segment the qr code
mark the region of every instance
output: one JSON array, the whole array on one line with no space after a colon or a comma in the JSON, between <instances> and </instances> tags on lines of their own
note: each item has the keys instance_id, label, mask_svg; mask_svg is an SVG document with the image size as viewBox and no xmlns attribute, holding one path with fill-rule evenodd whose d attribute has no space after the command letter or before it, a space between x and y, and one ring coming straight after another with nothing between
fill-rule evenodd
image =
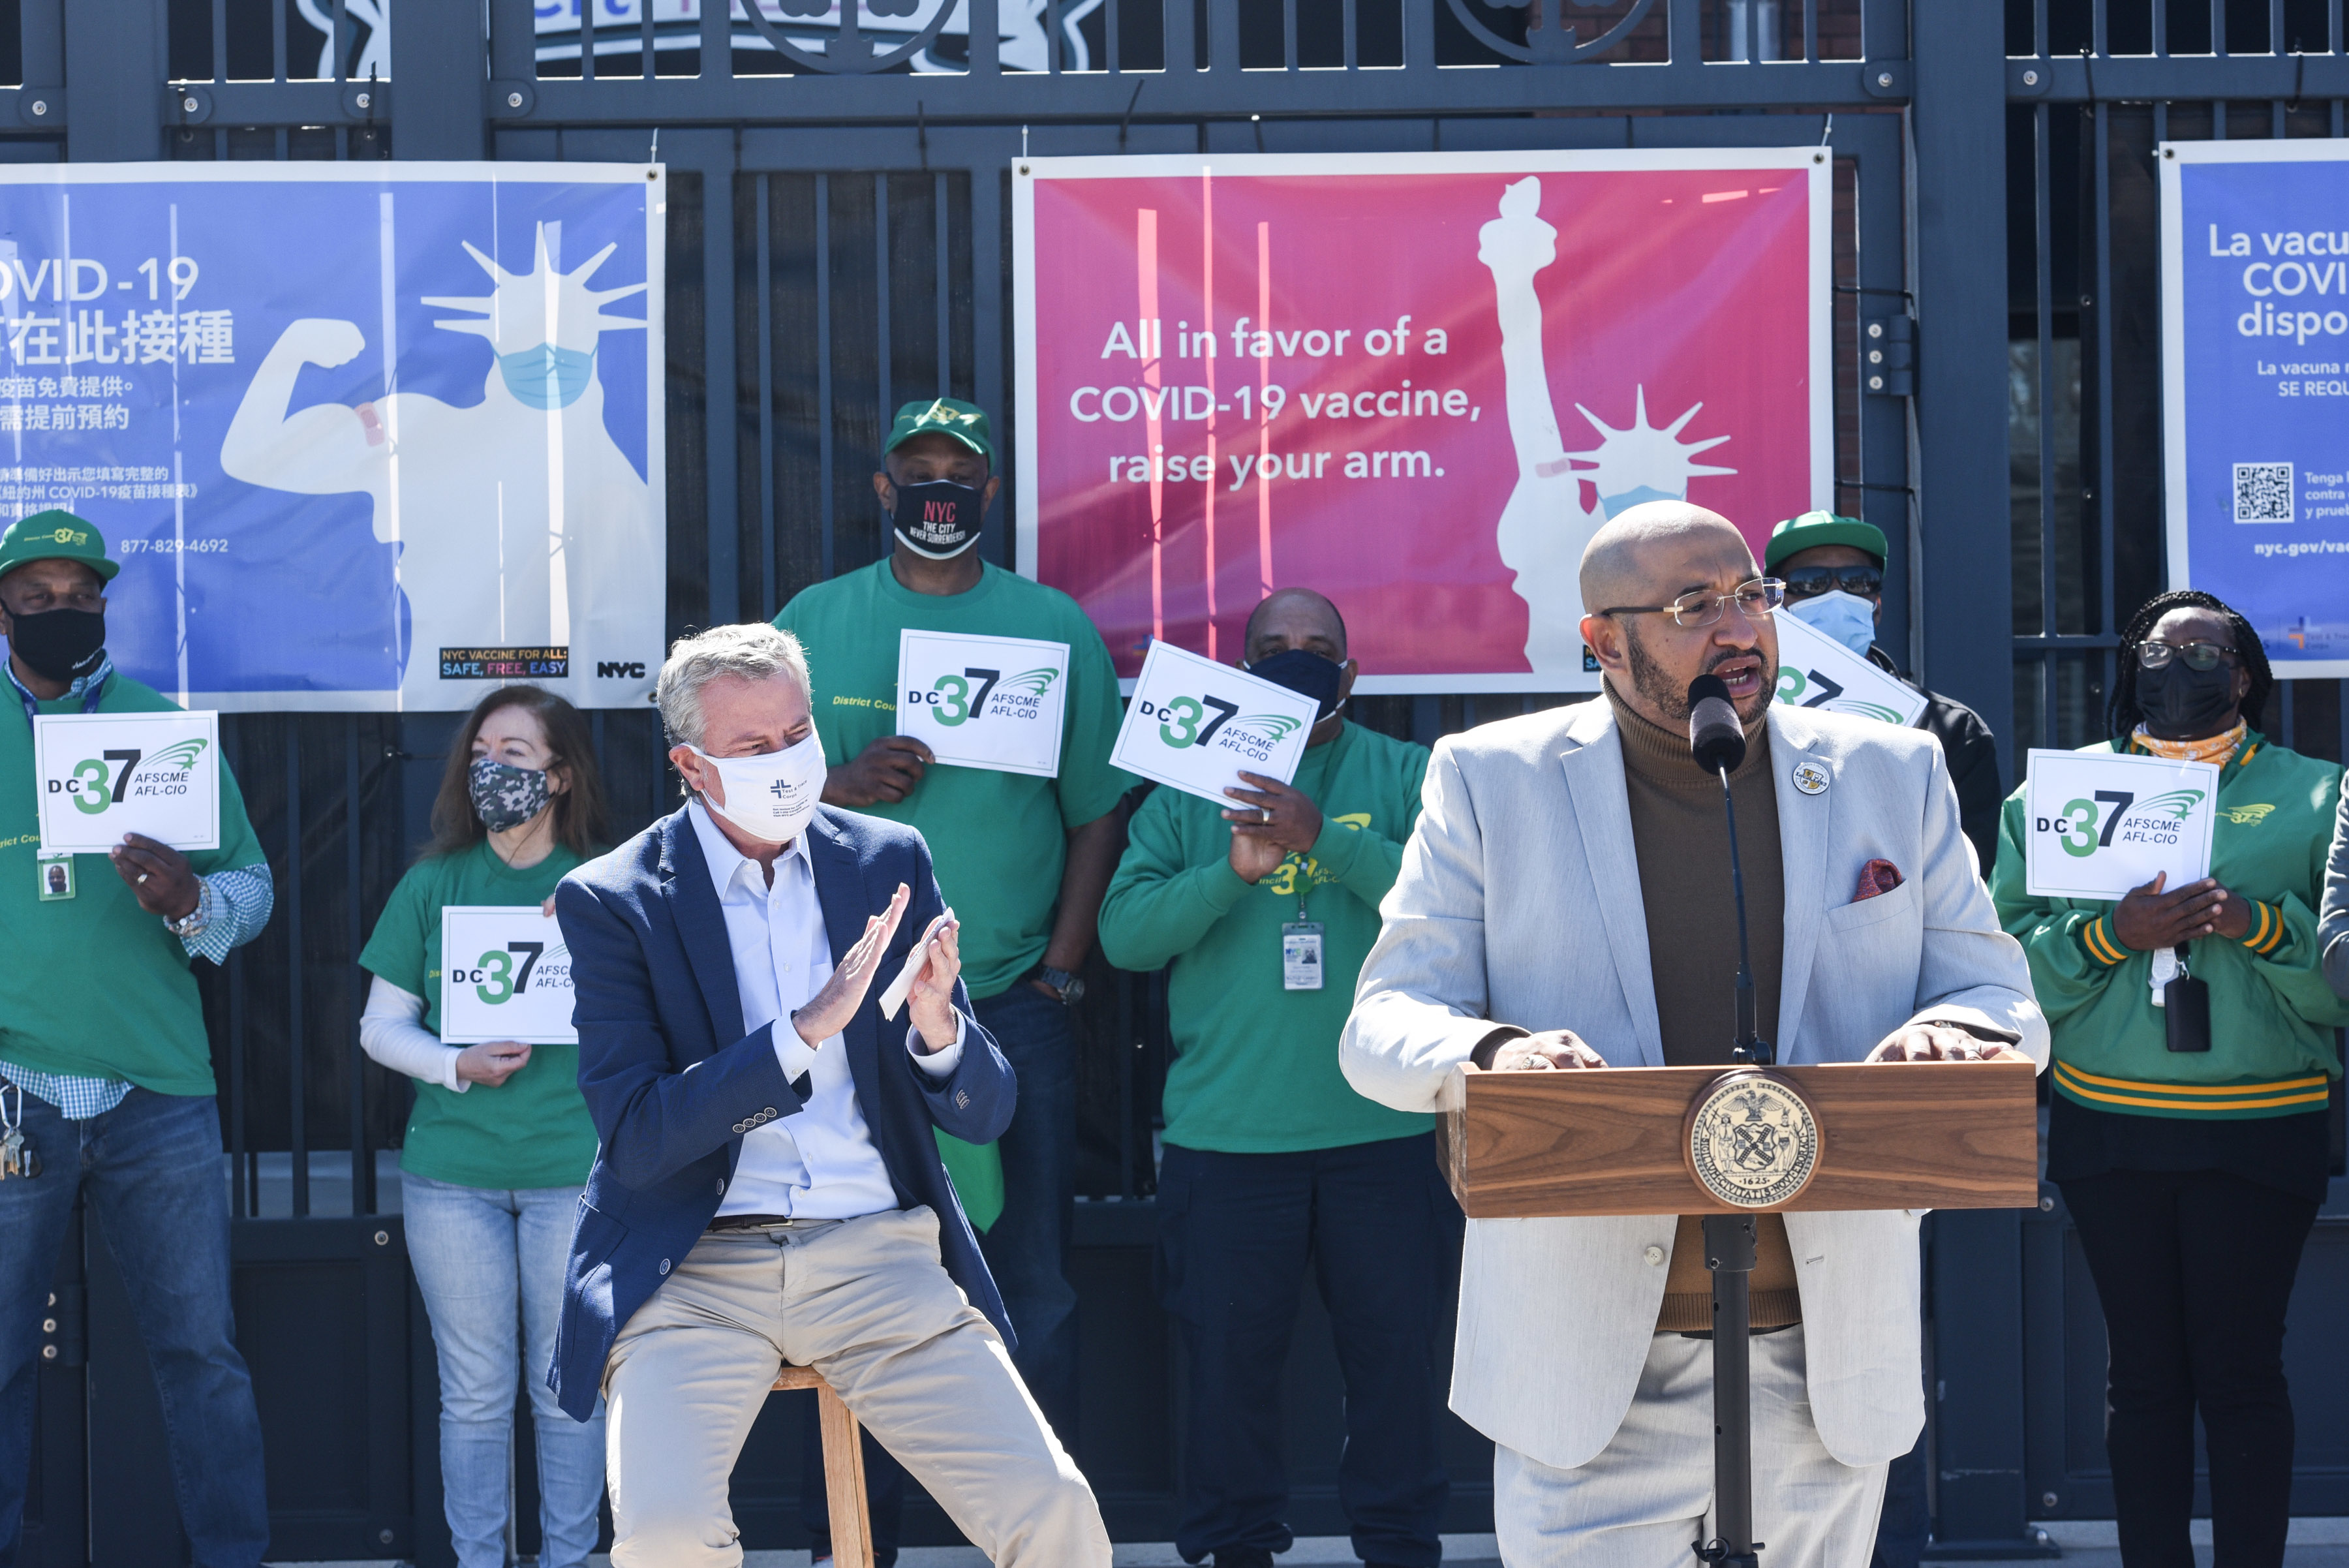
<instances>
[{"instance_id":1,"label":"qr code","mask_svg":"<svg viewBox=\"0 0 2349 1568\"><path fill-rule=\"evenodd\" d=\"M2238 524L2291 523L2294 521L2294 483L2293 465L2287 463L2234 463L2234 521Z\"/></svg>"}]
</instances>

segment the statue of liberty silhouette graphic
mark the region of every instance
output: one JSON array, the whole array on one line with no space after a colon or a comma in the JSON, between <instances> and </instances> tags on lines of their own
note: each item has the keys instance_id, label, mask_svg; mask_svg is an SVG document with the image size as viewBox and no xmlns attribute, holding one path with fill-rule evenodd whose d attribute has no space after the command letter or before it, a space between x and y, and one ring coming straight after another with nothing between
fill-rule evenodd
<instances>
[{"instance_id":1,"label":"statue of liberty silhouette graphic","mask_svg":"<svg viewBox=\"0 0 2349 1568\"><path fill-rule=\"evenodd\" d=\"M1649 425L1642 385L1636 387L1632 421L1623 429L1611 428L1578 401L1574 407L1602 438L1593 452L1565 452L1545 365L1542 304L1534 286L1536 275L1557 261L1557 230L1538 215L1541 190L1537 176L1508 184L1499 200L1499 216L1480 227L1478 259L1494 273L1508 421L1519 476L1496 526L1498 549L1529 612L1526 657L1536 673L1582 674L1578 561L1590 538L1608 517L1646 501L1685 498L1691 477L1734 473L1734 469L1697 463L1694 457L1732 439L1726 435L1684 443L1678 438L1703 405L1695 404L1661 429ZM1598 504L1587 508L1581 500L1583 484L1590 483Z\"/></svg>"},{"instance_id":2,"label":"statue of liberty silhouette graphic","mask_svg":"<svg viewBox=\"0 0 2349 1568\"><path fill-rule=\"evenodd\" d=\"M372 500L375 537L400 545L396 568L411 624L400 649L402 706L437 708L450 701L439 680L441 647L569 647L630 659L647 658L633 602L663 578L663 545L651 491L606 430L595 358L602 332L646 328L646 319L602 314L607 302L645 291L645 282L598 291L587 283L617 246L607 244L573 272L560 269L561 224L538 224L530 271L511 273L467 242L463 247L491 279L488 295L424 297L423 304L471 314L433 326L486 338L497 355L479 404L462 409L421 393L394 389L375 402L320 404L287 412L303 366L341 367L367 347L363 330L352 321L311 317L292 321L261 363L224 437L220 463L228 476L258 486L306 494L367 493ZM650 651L657 659L660 635L656 613Z\"/></svg>"}]
</instances>

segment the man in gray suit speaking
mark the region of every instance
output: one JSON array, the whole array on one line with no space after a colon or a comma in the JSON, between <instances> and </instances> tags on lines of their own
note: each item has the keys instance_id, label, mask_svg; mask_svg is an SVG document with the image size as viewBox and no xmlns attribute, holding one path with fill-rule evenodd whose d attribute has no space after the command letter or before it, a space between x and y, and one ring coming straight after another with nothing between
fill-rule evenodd
<instances>
[{"instance_id":1,"label":"man in gray suit speaking","mask_svg":"<svg viewBox=\"0 0 2349 1568\"><path fill-rule=\"evenodd\" d=\"M2019 945L2001 929L1968 854L1942 751L1925 732L1774 703L1780 584L1763 578L1742 535L1721 516L1678 502L1627 510L1597 534L1581 560L1582 637L1604 669L1603 700L1491 724L1439 742L1427 773L1423 803L1341 1041L1342 1067L1357 1090L1398 1110L1432 1111L1456 1064L1529 1070L1726 1064L1735 1030L1732 982L1737 951L1720 780L1694 764L1688 738L1689 682L1708 672L1724 682L1750 738L1746 759L1729 777L1740 820L1761 1033L1785 1063L2048 1058L2048 1038ZM1496 1443L1495 1520L1505 1561L1546 1568L1681 1568L1712 1507L1711 1288L1692 1216L1472 1221L1468 1224L1451 1406ZM1915 1213L1802 1212L1764 1217L1753 1286L1754 1524L1774 1568L1863 1568L1871 1550L1888 1459L1909 1450L1922 1424Z\"/></svg>"}]
</instances>

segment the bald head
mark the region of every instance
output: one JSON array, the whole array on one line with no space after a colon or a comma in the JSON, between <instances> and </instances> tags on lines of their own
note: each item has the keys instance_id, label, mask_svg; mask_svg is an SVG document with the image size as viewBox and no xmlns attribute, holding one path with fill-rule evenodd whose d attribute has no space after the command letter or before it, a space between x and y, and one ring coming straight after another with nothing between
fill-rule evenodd
<instances>
[{"instance_id":1,"label":"bald head","mask_svg":"<svg viewBox=\"0 0 2349 1568\"><path fill-rule=\"evenodd\" d=\"M1631 507L1602 525L1587 546L1580 563L1579 582L1585 614L1596 614L1613 606L1664 604L1693 588L1704 586L1709 577L1682 582L1698 562L1742 562L1743 580L1757 575L1748 545L1733 524L1716 513L1682 502L1660 501Z\"/></svg>"},{"instance_id":2,"label":"bald head","mask_svg":"<svg viewBox=\"0 0 2349 1568\"><path fill-rule=\"evenodd\" d=\"M1307 648L1341 663L1347 659L1347 632L1342 618L1334 604L1323 595L1307 588L1294 587L1278 589L1260 601L1249 617L1245 632L1246 657L1251 663L1279 651Z\"/></svg>"}]
</instances>

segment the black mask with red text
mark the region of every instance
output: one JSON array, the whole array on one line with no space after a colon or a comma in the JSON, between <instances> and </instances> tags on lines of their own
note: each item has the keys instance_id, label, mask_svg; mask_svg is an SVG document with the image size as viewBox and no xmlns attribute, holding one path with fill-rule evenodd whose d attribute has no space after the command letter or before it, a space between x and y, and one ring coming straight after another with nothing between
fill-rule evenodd
<instances>
[{"instance_id":1,"label":"black mask with red text","mask_svg":"<svg viewBox=\"0 0 2349 1568\"><path fill-rule=\"evenodd\" d=\"M897 486L893 522L896 539L918 555L938 561L952 558L969 547L979 535L986 504L983 489L943 480Z\"/></svg>"}]
</instances>

